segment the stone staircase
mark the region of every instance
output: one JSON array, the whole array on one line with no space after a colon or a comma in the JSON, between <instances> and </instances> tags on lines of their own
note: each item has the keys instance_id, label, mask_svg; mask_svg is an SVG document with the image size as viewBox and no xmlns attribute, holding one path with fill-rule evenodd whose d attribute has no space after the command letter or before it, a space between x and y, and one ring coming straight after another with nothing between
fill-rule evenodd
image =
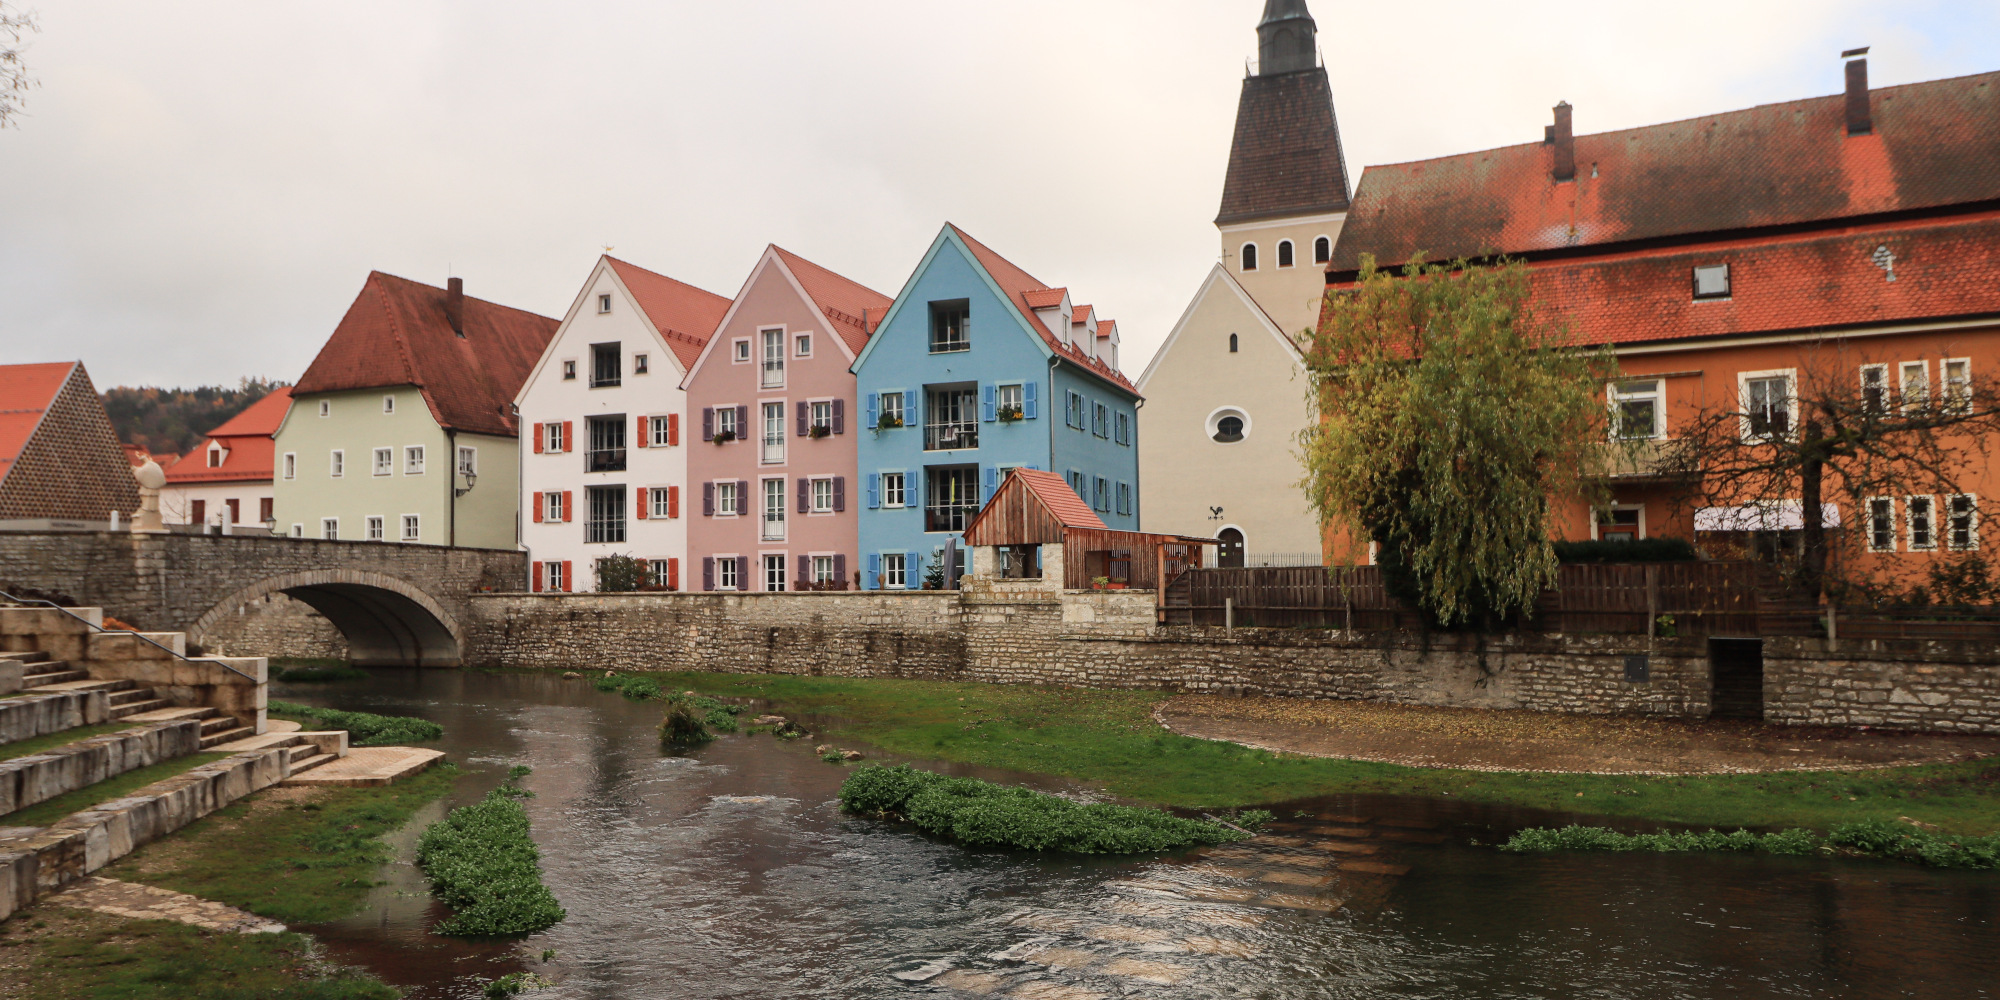
<instances>
[{"instance_id":1,"label":"stone staircase","mask_svg":"<svg viewBox=\"0 0 2000 1000\"><path fill-rule=\"evenodd\" d=\"M200 748L205 750L256 735L255 728L210 707L176 707L150 687L140 687L137 681L123 679L101 680L91 679L88 671L74 668L68 661L54 659L43 651L0 651L0 660L19 660L25 665L22 692L39 693L106 691L111 721L139 724L198 719L201 724Z\"/></svg>"}]
</instances>

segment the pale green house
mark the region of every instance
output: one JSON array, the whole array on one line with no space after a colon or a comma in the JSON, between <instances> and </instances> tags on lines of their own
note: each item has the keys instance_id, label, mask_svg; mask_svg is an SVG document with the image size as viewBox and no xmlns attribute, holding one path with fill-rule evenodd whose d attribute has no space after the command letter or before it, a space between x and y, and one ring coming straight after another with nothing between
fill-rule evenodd
<instances>
[{"instance_id":1,"label":"pale green house","mask_svg":"<svg viewBox=\"0 0 2000 1000\"><path fill-rule=\"evenodd\" d=\"M556 320L465 296L458 277L445 290L374 271L332 335L294 389L291 407L275 435L274 515L278 530L298 537L512 549L519 541L518 432L510 404L559 324Z\"/></svg>"}]
</instances>

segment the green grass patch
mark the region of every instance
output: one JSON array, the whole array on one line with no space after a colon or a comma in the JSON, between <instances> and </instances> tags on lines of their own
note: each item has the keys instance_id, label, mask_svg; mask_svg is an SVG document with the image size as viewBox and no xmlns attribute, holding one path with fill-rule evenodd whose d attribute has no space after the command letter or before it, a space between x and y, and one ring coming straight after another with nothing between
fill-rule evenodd
<instances>
[{"instance_id":1,"label":"green grass patch","mask_svg":"<svg viewBox=\"0 0 2000 1000\"><path fill-rule=\"evenodd\" d=\"M711 697L697 695L690 700L679 688L663 687L658 679L661 675L637 674L615 674L599 678L594 682L597 690L618 693L629 700L642 701L663 701L669 703L667 718L662 721L661 734L663 742L682 743L707 742L714 734L697 735L684 716L691 716L714 732L730 733L738 731L740 724L737 717L744 711L741 706L726 704ZM686 709L676 704L683 701L690 702Z\"/></svg>"},{"instance_id":2,"label":"green grass patch","mask_svg":"<svg viewBox=\"0 0 2000 1000\"><path fill-rule=\"evenodd\" d=\"M225 758L229 754L210 752L186 755L122 774L8 814L0 815L0 823L9 826L44 827L54 824L70 815L107 801L129 795L149 784L179 775L201 765Z\"/></svg>"},{"instance_id":3,"label":"green grass patch","mask_svg":"<svg viewBox=\"0 0 2000 1000\"><path fill-rule=\"evenodd\" d=\"M271 680L288 682L319 683L366 679L371 676L366 670L354 667L344 661L323 659L272 659L271 664Z\"/></svg>"},{"instance_id":4,"label":"green grass patch","mask_svg":"<svg viewBox=\"0 0 2000 1000\"><path fill-rule=\"evenodd\" d=\"M96 725L84 726L16 741L0 745L0 762L48 751L84 739L137 727L137 723L111 722Z\"/></svg>"},{"instance_id":5,"label":"green grass patch","mask_svg":"<svg viewBox=\"0 0 2000 1000\"><path fill-rule=\"evenodd\" d=\"M1081 804L1049 794L967 778L955 778L903 765L868 765L856 771L842 785L839 796L844 811L906 820L926 832L970 846L1096 854L1138 854L1246 840L1247 835L1217 823L1179 818L1161 810L1106 804Z\"/></svg>"},{"instance_id":6,"label":"green grass patch","mask_svg":"<svg viewBox=\"0 0 2000 1000\"><path fill-rule=\"evenodd\" d=\"M329 922L355 913L378 881L379 867L393 859L381 837L402 827L420 808L448 792L461 771L449 763L443 763L390 786L359 788L321 788L302 797L250 796L204 818L168 838L146 846L108 867L106 876L153 885L233 905L265 917L296 925Z\"/></svg>"},{"instance_id":7,"label":"green grass patch","mask_svg":"<svg viewBox=\"0 0 2000 1000\"><path fill-rule=\"evenodd\" d=\"M346 730L350 735L350 746L384 746L438 739L443 735L443 727L436 723L419 718L344 711L273 700L268 703L267 712L272 716L327 730Z\"/></svg>"},{"instance_id":8,"label":"green grass patch","mask_svg":"<svg viewBox=\"0 0 2000 1000\"><path fill-rule=\"evenodd\" d=\"M455 809L445 818L427 829L419 840L417 860L437 897L454 909L454 915L435 926L432 933L455 936L521 935L543 930L566 918L566 913L542 881L538 852L530 836L528 819L519 799L533 795L517 783L530 769L516 766L504 784L487 795L481 802Z\"/></svg>"},{"instance_id":9,"label":"green grass patch","mask_svg":"<svg viewBox=\"0 0 2000 1000\"><path fill-rule=\"evenodd\" d=\"M329 965L311 938L295 933L263 934L213 933L170 921L132 920L75 910L42 908L33 922L17 917L0 929L0 943L8 946L10 964L26 960L6 995L27 1000L74 1000L78 998L175 998L179 1000L395 1000L401 992L358 970Z\"/></svg>"},{"instance_id":10,"label":"green grass patch","mask_svg":"<svg viewBox=\"0 0 2000 1000\"><path fill-rule=\"evenodd\" d=\"M1499 848L1511 852L1602 851L1697 852L1752 852L1793 855L1842 854L1906 860L1934 867L1984 869L2000 868L2000 834L1972 838L1942 835L1901 823L1874 820L1837 826L1827 837L1799 828L1760 834L1741 829L1728 833L1715 830L1624 834L1600 827L1573 825L1557 829L1533 828L1518 832Z\"/></svg>"},{"instance_id":11,"label":"green grass patch","mask_svg":"<svg viewBox=\"0 0 2000 1000\"><path fill-rule=\"evenodd\" d=\"M1118 796L1161 805L1216 809L1343 793L1408 794L1731 829L1802 827L1825 832L1845 823L1913 817L1957 836L2000 832L2000 759L1873 770L1666 777L1619 775L1493 773L1278 755L1230 743L1177 736L1152 721L1151 709L1169 695L1151 691L1098 691L937 682L785 676L677 673L648 675L658 686L725 696L769 699L791 714L817 713L840 717L842 732L895 753L1096 781Z\"/></svg>"}]
</instances>

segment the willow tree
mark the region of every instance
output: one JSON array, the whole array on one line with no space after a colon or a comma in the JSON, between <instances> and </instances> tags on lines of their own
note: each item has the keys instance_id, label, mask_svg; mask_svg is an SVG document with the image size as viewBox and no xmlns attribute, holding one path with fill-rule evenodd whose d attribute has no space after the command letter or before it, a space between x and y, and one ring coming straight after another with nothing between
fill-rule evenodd
<instances>
[{"instance_id":1,"label":"willow tree","mask_svg":"<svg viewBox=\"0 0 2000 1000\"><path fill-rule=\"evenodd\" d=\"M1602 463L1606 413L1598 391L1613 369L1609 353L1581 348L1564 325L1536 311L1522 262L1429 264L1419 257L1398 272L1381 270L1365 255L1355 288L1330 291L1308 355L1311 389L1322 423L1301 438L1307 477L1302 483L1322 521L1374 542L1386 587L1440 625L1489 627L1531 611L1541 590L1554 583L1557 564L1551 543L1551 501L1579 496L1594 500L1592 471Z\"/></svg>"}]
</instances>

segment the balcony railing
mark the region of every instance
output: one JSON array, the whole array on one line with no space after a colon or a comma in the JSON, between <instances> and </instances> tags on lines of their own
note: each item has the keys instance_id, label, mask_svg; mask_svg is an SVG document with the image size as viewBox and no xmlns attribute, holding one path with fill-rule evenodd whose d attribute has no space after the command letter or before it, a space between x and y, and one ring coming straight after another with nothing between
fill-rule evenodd
<instances>
[{"instance_id":1,"label":"balcony railing","mask_svg":"<svg viewBox=\"0 0 2000 1000\"><path fill-rule=\"evenodd\" d=\"M961 502L936 504L926 507L926 532L960 532L979 509L978 503Z\"/></svg>"},{"instance_id":2,"label":"balcony railing","mask_svg":"<svg viewBox=\"0 0 2000 1000\"><path fill-rule=\"evenodd\" d=\"M585 521L586 543L623 543L626 539L626 525L623 519L601 519Z\"/></svg>"},{"instance_id":3,"label":"balcony railing","mask_svg":"<svg viewBox=\"0 0 2000 1000\"><path fill-rule=\"evenodd\" d=\"M924 450L949 450L977 448L979 426L976 420L929 422L925 426Z\"/></svg>"},{"instance_id":4,"label":"balcony railing","mask_svg":"<svg viewBox=\"0 0 2000 1000\"><path fill-rule=\"evenodd\" d=\"M609 472L624 471L626 467L626 448L617 448L603 449L586 452L586 472Z\"/></svg>"}]
</instances>

